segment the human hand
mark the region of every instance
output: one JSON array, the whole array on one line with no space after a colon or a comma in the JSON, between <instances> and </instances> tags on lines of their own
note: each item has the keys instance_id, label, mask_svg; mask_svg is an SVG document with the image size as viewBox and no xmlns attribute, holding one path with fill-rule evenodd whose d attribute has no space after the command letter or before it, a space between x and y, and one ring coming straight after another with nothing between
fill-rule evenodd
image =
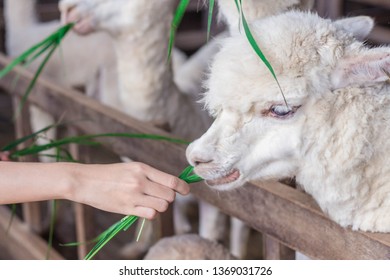
<instances>
[{"instance_id":1,"label":"human hand","mask_svg":"<svg viewBox=\"0 0 390 280\"><path fill-rule=\"evenodd\" d=\"M10 153L8 151L2 152L0 150L0 161L10 161L10 157L9 159Z\"/></svg>"},{"instance_id":2,"label":"human hand","mask_svg":"<svg viewBox=\"0 0 390 280\"><path fill-rule=\"evenodd\" d=\"M129 163L108 164L104 165L83 164L68 165L72 168L73 178L68 199L92 206L99 209L126 215L134 215L152 220L158 212L163 212L167 210L170 203L174 201L177 192L183 195L188 194L190 189L189 185L175 176L165 173L145 164L136 162Z\"/></svg>"}]
</instances>

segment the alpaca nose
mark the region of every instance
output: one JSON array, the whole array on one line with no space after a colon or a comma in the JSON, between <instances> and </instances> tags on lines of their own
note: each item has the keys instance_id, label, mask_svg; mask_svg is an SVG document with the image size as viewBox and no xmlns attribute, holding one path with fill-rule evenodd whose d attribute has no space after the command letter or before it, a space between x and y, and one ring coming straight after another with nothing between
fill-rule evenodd
<instances>
[{"instance_id":1,"label":"alpaca nose","mask_svg":"<svg viewBox=\"0 0 390 280\"><path fill-rule=\"evenodd\" d=\"M187 160L191 165L195 167L204 164L208 164L213 162L213 159L211 153L206 151L205 149L200 150L193 143L188 146L186 153L187 159Z\"/></svg>"}]
</instances>

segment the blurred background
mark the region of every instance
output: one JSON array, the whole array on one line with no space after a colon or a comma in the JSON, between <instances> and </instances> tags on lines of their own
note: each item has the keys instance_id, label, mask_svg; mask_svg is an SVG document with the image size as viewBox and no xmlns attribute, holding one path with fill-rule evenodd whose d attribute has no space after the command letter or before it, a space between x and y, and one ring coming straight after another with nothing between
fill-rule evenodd
<instances>
[{"instance_id":1,"label":"blurred background","mask_svg":"<svg viewBox=\"0 0 390 280\"><path fill-rule=\"evenodd\" d=\"M374 18L377 25L369 37L370 42L376 44L390 43L390 0L315 0L315 10L323 17L335 19L346 16L368 15ZM195 0L191 0L190 4L179 30L176 42L177 46L188 54L195 52L201 46L206 42L207 18L208 9L203 5L203 1ZM57 5L58 0L38 0L38 5L37 10L41 21L50 21L59 17L59 13ZM1 10L0 30L0 50L4 51L4 21ZM215 21L212 31L214 35L223 30L225 26L222 26ZM0 6L2 10L3 7L3 0L0 0Z\"/></svg>"}]
</instances>

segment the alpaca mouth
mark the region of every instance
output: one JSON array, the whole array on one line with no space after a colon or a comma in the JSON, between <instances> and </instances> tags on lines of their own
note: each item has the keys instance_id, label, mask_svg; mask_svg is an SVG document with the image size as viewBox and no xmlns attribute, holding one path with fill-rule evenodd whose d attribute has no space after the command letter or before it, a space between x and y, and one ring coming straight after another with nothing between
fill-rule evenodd
<instances>
[{"instance_id":1,"label":"alpaca mouth","mask_svg":"<svg viewBox=\"0 0 390 280\"><path fill-rule=\"evenodd\" d=\"M233 182L237 180L240 176L240 174L239 170L235 169L234 169L226 175L222 177L210 180L206 180L207 185L211 186L215 186L228 184Z\"/></svg>"}]
</instances>

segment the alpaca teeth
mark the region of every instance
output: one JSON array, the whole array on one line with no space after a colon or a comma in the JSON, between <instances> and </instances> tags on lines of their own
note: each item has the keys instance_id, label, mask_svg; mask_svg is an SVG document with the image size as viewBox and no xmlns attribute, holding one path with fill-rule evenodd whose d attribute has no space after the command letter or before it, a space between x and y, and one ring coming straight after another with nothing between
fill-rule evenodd
<instances>
[{"instance_id":1,"label":"alpaca teeth","mask_svg":"<svg viewBox=\"0 0 390 280\"><path fill-rule=\"evenodd\" d=\"M231 171L231 172L224 176L223 177L211 180L207 180L206 183L210 186L221 185L230 183L236 181L240 176L240 172L236 169L235 169Z\"/></svg>"}]
</instances>

